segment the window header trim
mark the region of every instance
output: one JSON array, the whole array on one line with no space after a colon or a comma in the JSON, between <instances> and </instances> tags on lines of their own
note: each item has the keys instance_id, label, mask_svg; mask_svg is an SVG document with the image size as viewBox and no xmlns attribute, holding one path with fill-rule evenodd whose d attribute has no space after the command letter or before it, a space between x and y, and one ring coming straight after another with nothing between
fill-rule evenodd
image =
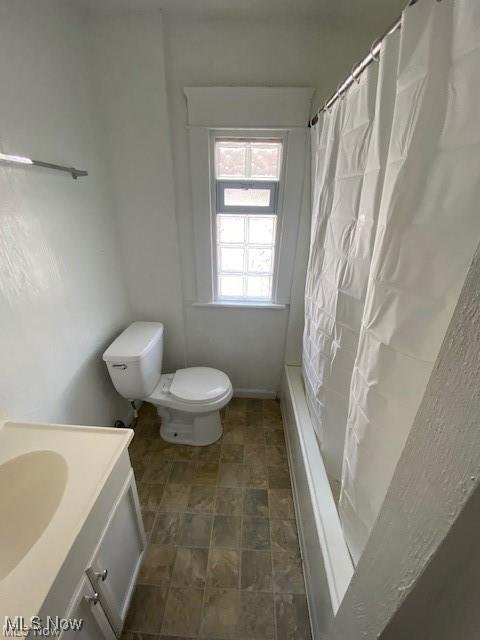
<instances>
[{"instance_id":1,"label":"window header trim","mask_svg":"<svg viewBox=\"0 0 480 640\"><path fill-rule=\"evenodd\" d=\"M184 87L184 92L187 99L188 126L205 126L211 128L271 128L275 127L286 128L299 127L305 129L311 110L311 105L314 89L310 87L208 87Z\"/></svg>"}]
</instances>

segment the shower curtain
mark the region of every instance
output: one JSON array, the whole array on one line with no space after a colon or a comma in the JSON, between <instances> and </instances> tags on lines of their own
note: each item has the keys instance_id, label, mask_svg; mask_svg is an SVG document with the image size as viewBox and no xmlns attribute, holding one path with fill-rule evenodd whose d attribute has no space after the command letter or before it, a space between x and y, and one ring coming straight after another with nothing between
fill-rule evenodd
<instances>
[{"instance_id":1,"label":"shower curtain","mask_svg":"<svg viewBox=\"0 0 480 640\"><path fill-rule=\"evenodd\" d=\"M380 67L372 64L350 89L344 99L336 102L331 111L321 114L318 125L312 128L313 168L313 203L309 265L307 271L306 285L303 369L307 401L321 446L327 472L331 478L340 481L349 401L350 382L356 355L376 227L393 112L394 82L398 53L399 33L394 33L383 43Z\"/></svg>"},{"instance_id":2,"label":"shower curtain","mask_svg":"<svg viewBox=\"0 0 480 640\"><path fill-rule=\"evenodd\" d=\"M348 388L348 410L345 424L324 420L324 413L312 411L313 418L324 422L317 426L322 450L346 428L339 510L346 539L355 562L360 557L381 506L422 397L480 235L480 92L478 78L480 66L480 4L469 0L421 0L404 11L400 40L398 63L392 73L395 86L388 150L380 198L371 200L370 216L377 219L368 276L360 278L365 285L357 348L351 372L345 369L341 389ZM304 365L306 389L311 407L322 399L322 394L312 397L312 391L329 387L331 365L316 367L316 387L306 379L311 375L311 344L323 344L316 334L317 327L311 320L306 322ZM317 263L311 260L308 273L307 308L311 317L320 317L323 312L323 286L317 282L328 277L325 258ZM312 228L312 254L331 241L327 235L338 231L326 223L322 231L316 214ZM343 145L338 135L328 150L334 156ZM321 193L336 188L335 181L321 185ZM332 209L327 199L322 218L330 218ZM386 115L381 106L374 119ZM334 343L340 330L330 331ZM315 304L322 305L322 312L316 312ZM351 98L348 91L344 104ZM319 196L320 210L324 200Z\"/></svg>"}]
</instances>

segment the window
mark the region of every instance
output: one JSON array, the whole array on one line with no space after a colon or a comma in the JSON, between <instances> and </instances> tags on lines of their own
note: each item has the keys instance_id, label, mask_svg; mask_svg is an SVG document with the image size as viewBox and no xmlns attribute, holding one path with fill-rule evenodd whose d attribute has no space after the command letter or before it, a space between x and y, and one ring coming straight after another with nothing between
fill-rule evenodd
<instances>
[{"instance_id":1,"label":"window","mask_svg":"<svg viewBox=\"0 0 480 640\"><path fill-rule=\"evenodd\" d=\"M185 87L191 183L192 226L185 220L182 230L187 239L192 230L194 252L183 251L182 256L186 277L186 297L193 306L240 306L280 310L291 302L295 264L305 256L297 253L297 245L303 247L308 221L308 184L307 122L313 92L311 88L288 87ZM195 276L189 282L188 273ZM266 227L260 236L261 227Z\"/></svg>"},{"instance_id":2,"label":"window","mask_svg":"<svg viewBox=\"0 0 480 640\"><path fill-rule=\"evenodd\" d=\"M255 139L226 139L216 138L214 144L215 215L214 234L214 244L216 248L216 299L221 300L271 302L275 278L277 223L280 183L282 171L283 140Z\"/></svg>"}]
</instances>

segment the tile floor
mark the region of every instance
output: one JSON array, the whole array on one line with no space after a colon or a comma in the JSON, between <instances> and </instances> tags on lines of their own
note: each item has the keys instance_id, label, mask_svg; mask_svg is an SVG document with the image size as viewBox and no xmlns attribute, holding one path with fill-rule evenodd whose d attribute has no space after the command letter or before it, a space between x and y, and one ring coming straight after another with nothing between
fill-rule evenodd
<instances>
[{"instance_id":1,"label":"tile floor","mask_svg":"<svg viewBox=\"0 0 480 640\"><path fill-rule=\"evenodd\" d=\"M207 640L307 640L311 638L281 414L276 400L233 399L222 413L224 433L220 441L208 447L193 447L165 443L158 435L159 419L151 404L142 407L130 453L136 477L146 531L149 542L124 630L124 640L147 640L199 638Z\"/></svg>"}]
</instances>

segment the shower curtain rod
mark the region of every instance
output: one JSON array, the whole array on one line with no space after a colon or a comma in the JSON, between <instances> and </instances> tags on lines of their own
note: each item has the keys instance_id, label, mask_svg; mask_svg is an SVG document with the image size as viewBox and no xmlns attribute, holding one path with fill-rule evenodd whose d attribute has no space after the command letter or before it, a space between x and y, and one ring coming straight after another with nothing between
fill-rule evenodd
<instances>
[{"instance_id":1,"label":"shower curtain rod","mask_svg":"<svg viewBox=\"0 0 480 640\"><path fill-rule=\"evenodd\" d=\"M401 28L402 16L399 16L388 28L382 35L373 42L369 53L358 63L353 67L350 74L337 88L334 94L332 94L325 104L308 123L309 128L317 124L320 114L324 111L329 109L338 99L342 97L351 85L356 82L363 71L373 62L378 60L378 55L381 49L382 42L388 35ZM417 0L409 0L407 7L416 4Z\"/></svg>"}]
</instances>

